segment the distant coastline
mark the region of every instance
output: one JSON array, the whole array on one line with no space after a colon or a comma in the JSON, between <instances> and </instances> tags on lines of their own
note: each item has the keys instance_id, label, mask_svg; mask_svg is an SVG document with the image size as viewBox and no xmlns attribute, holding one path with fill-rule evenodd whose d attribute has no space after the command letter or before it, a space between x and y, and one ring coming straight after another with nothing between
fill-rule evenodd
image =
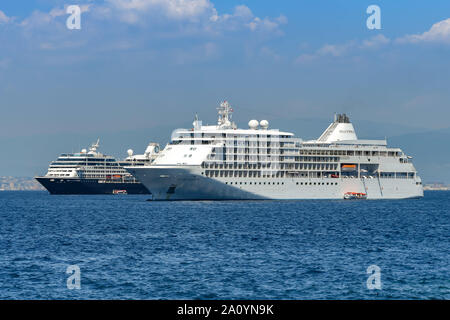
<instances>
[{"instance_id":1,"label":"distant coastline","mask_svg":"<svg viewBox=\"0 0 450 320\"><path fill-rule=\"evenodd\" d=\"M450 190L450 185L446 185L442 183L431 183L429 184L425 184L423 188L426 191L446 191Z\"/></svg>"},{"instance_id":2,"label":"distant coastline","mask_svg":"<svg viewBox=\"0 0 450 320\"><path fill-rule=\"evenodd\" d=\"M0 191L41 191L46 190L33 178L25 177L0 176Z\"/></svg>"}]
</instances>

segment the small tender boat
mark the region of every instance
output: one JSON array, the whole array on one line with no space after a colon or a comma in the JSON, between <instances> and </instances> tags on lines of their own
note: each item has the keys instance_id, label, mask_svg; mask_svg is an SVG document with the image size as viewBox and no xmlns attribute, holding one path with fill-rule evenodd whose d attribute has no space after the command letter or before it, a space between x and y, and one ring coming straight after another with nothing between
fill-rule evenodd
<instances>
[{"instance_id":1,"label":"small tender boat","mask_svg":"<svg viewBox=\"0 0 450 320\"><path fill-rule=\"evenodd\" d=\"M113 190L113 194L127 194L127 190Z\"/></svg>"},{"instance_id":2,"label":"small tender boat","mask_svg":"<svg viewBox=\"0 0 450 320\"><path fill-rule=\"evenodd\" d=\"M344 199L346 200L363 199L367 199L367 194L365 193L348 192L344 194Z\"/></svg>"}]
</instances>

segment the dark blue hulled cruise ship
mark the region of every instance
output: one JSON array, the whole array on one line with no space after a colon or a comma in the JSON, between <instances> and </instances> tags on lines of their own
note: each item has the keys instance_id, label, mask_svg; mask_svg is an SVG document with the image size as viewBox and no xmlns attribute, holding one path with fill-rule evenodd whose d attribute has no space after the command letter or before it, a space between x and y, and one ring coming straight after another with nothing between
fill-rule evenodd
<instances>
[{"instance_id":1,"label":"dark blue hulled cruise ship","mask_svg":"<svg viewBox=\"0 0 450 320\"><path fill-rule=\"evenodd\" d=\"M110 156L104 155L97 151L99 144L99 139L88 150L84 149L79 153L61 154L56 161L51 161L47 174L44 176L34 177L40 183L52 194L147 194L151 193L138 181L122 167L132 165L134 166L147 165L151 163L159 152L159 145L155 143L150 143L144 153L140 155L133 155L132 149L128 150L128 157L122 161L118 161L114 158Z\"/></svg>"}]
</instances>

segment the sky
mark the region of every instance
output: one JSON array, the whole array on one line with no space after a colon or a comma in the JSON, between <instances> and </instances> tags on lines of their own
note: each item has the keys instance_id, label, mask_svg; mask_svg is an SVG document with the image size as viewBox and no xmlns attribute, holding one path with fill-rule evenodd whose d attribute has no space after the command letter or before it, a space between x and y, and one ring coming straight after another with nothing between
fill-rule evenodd
<instances>
[{"instance_id":1,"label":"sky","mask_svg":"<svg viewBox=\"0 0 450 320\"><path fill-rule=\"evenodd\" d=\"M378 124L397 128L396 134L447 130L450 126L450 1L390 1L338 0L331 1L205 0L26 0L1 0L0 5L0 151L0 175L33 175L41 173L58 154L87 146L98 137L103 138L106 153L124 155L127 145L143 151L147 142L155 139L164 144L170 136L171 129L190 126L195 113L206 123L216 122L216 108L221 100L227 99L235 110L234 119L242 128L251 119L266 119L283 129L283 123L290 123L289 129L302 134L305 121L318 121L326 127L335 112L346 112L354 123L373 123L364 129L370 139L371 129ZM66 8L77 4L81 9L81 29L68 29ZM370 15L366 11L369 5L379 5L382 29L368 29L366 23ZM12 160L5 154L16 154L21 160ZM326 128L318 128L317 135Z\"/></svg>"}]
</instances>

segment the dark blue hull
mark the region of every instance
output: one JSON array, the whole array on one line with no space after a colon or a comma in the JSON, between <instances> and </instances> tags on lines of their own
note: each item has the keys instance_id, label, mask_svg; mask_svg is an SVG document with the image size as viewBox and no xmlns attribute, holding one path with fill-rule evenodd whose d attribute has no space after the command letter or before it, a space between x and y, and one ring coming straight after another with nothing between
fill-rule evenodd
<instances>
[{"instance_id":1,"label":"dark blue hull","mask_svg":"<svg viewBox=\"0 0 450 320\"><path fill-rule=\"evenodd\" d=\"M119 190L125 190L127 194L151 194L141 183L133 182L102 182L105 180L91 179L77 179L69 178L63 179L59 178L38 177L34 178L52 194L113 194Z\"/></svg>"}]
</instances>

